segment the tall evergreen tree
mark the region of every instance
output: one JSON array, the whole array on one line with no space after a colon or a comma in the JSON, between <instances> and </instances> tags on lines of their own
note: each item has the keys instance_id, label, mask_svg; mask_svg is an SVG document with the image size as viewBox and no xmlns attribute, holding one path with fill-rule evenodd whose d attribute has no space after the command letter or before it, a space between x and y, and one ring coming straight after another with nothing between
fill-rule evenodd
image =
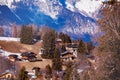
<instances>
[{"instance_id":1,"label":"tall evergreen tree","mask_svg":"<svg viewBox=\"0 0 120 80\"><path fill-rule=\"evenodd\" d=\"M59 34L59 38L62 39L63 42L65 42L64 33L60 32Z\"/></svg>"},{"instance_id":2,"label":"tall evergreen tree","mask_svg":"<svg viewBox=\"0 0 120 80\"><path fill-rule=\"evenodd\" d=\"M55 31L52 30L48 32L43 36L43 48L45 49L45 53L41 55L43 56L41 57L48 58L53 58L54 56L55 46L55 42L56 36L55 35Z\"/></svg>"},{"instance_id":3,"label":"tall evergreen tree","mask_svg":"<svg viewBox=\"0 0 120 80\"><path fill-rule=\"evenodd\" d=\"M60 57L60 53L59 48L56 48L55 50L54 57L52 61L53 64L52 65L53 70L60 71L62 70L62 65Z\"/></svg>"},{"instance_id":4,"label":"tall evergreen tree","mask_svg":"<svg viewBox=\"0 0 120 80\"><path fill-rule=\"evenodd\" d=\"M66 50L65 45L62 45L61 50L61 52L65 52Z\"/></svg>"},{"instance_id":5,"label":"tall evergreen tree","mask_svg":"<svg viewBox=\"0 0 120 80\"><path fill-rule=\"evenodd\" d=\"M66 44L67 43L71 43L71 39L69 35L68 34L64 34Z\"/></svg>"},{"instance_id":6,"label":"tall evergreen tree","mask_svg":"<svg viewBox=\"0 0 120 80\"><path fill-rule=\"evenodd\" d=\"M71 39L70 36L61 32L59 34L59 38L62 39L63 43L71 43Z\"/></svg>"},{"instance_id":7,"label":"tall evergreen tree","mask_svg":"<svg viewBox=\"0 0 120 80\"><path fill-rule=\"evenodd\" d=\"M78 49L77 48L78 53L82 53L82 54L86 53L86 48L85 43L81 40L79 40Z\"/></svg>"},{"instance_id":8,"label":"tall evergreen tree","mask_svg":"<svg viewBox=\"0 0 120 80\"><path fill-rule=\"evenodd\" d=\"M33 38L32 33L32 27L28 27L24 25L23 24L21 31L20 39L21 37L20 41L21 43L26 44L32 44L32 39L33 41L32 36Z\"/></svg>"},{"instance_id":9,"label":"tall evergreen tree","mask_svg":"<svg viewBox=\"0 0 120 80\"><path fill-rule=\"evenodd\" d=\"M87 49L88 53L91 53L91 50L95 49L94 48L94 46L92 42L88 42L87 45Z\"/></svg>"}]
</instances>

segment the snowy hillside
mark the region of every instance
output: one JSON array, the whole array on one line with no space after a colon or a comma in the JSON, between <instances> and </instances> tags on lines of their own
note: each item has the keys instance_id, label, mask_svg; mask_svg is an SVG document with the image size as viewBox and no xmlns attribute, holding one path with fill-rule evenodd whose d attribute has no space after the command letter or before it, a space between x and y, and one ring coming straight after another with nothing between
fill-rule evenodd
<instances>
[{"instance_id":1,"label":"snowy hillside","mask_svg":"<svg viewBox=\"0 0 120 80\"><path fill-rule=\"evenodd\" d=\"M20 41L20 38L8 37L0 37L0 41Z\"/></svg>"},{"instance_id":2,"label":"snowy hillside","mask_svg":"<svg viewBox=\"0 0 120 80\"><path fill-rule=\"evenodd\" d=\"M25 3L30 6L31 4L31 3L39 7L40 8L39 10L52 17L53 18L57 17L55 16L59 14L60 6L64 6L62 5L64 4L66 8L74 12L78 11L79 13L79 11L85 13L90 16L92 17L92 14L100 8L101 4L102 1L105 1L103 0L65 0L67 1L63 0L64 1L60 0L29 0L31 1L27 0L0 0L0 4L2 5L6 5L10 8L14 9L18 7L19 6L14 5L14 3L18 3L21 2ZM61 3L62 2L64 3Z\"/></svg>"}]
</instances>

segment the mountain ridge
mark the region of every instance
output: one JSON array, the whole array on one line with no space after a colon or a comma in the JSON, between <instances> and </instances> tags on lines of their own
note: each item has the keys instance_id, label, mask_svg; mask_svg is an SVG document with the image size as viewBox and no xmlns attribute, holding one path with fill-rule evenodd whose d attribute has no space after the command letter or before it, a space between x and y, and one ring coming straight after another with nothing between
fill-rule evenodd
<instances>
[{"instance_id":1,"label":"mountain ridge","mask_svg":"<svg viewBox=\"0 0 120 80\"><path fill-rule=\"evenodd\" d=\"M54 29L59 32L61 31L62 32L66 33L70 35L74 35L71 37L78 37L78 38L84 35L85 34L94 35L99 32L98 27L96 21L97 20L93 17L88 16L84 11L78 11L78 9L74 7L75 11L73 11L67 7L69 5L67 4L66 3L71 2L67 0L62 2L57 0L50 0L52 1L46 0L37 0L39 1L33 0L29 1L29 0L24 1L20 0L10 0L11 2L11 9L9 5L8 9L9 9L8 13L11 13L12 16L14 13L14 17L13 15L12 18L8 16L8 17L5 16L5 17L1 14L0 13L0 18L3 19L5 19L6 23L12 24L14 21L17 24L24 24L29 25L27 24L33 23L37 25L39 28L41 25L45 25L50 27ZM0 12L4 14L4 15L9 15L3 11L1 11L1 7L0 10ZM72 6L75 7L75 4L68 3ZM2 22L3 23L4 22L0 21L0 26ZM3 5L1 5L0 7L5 6Z\"/></svg>"}]
</instances>

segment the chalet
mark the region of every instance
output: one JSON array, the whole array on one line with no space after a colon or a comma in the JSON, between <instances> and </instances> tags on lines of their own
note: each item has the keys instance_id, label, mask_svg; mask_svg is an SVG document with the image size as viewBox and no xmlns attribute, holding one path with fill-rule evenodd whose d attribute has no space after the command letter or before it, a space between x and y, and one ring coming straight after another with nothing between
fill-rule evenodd
<instances>
[{"instance_id":1,"label":"chalet","mask_svg":"<svg viewBox=\"0 0 120 80\"><path fill-rule=\"evenodd\" d=\"M28 75L30 80L46 80L45 77L46 73L46 69L42 69L38 67L33 67L32 70L28 71Z\"/></svg>"},{"instance_id":2,"label":"chalet","mask_svg":"<svg viewBox=\"0 0 120 80\"><path fill-rule=\"evenodd\" d=\"M72 61L76 59L76 57L73 53L69 51L64 51L66 52L61 53L61 57L62 61L66 62L67 61Z\"/></svg>"},{"instance_id":3,"label":"chalet","mask_svg":"<svg viewBox=\"0 0 120 80\"><path fill-rule=\"evenodd\" d=\"M70 45L69 43L66 47L66 50L71 52L71 54L72 52L74 56L77 57L77 46L79 45L72 43Z\"/></svg>"},{"instance_id":4,"label":"chalet","mask_svg":"<svg viewBox=\"0 0 120 80\"><path fill-rule=\"evenodd\" d=\"M72 43L71 44L67 44L66 49L67 50L72 51L70 52L77 51L77 46L79 45Z\"/></svg>"},{"instance_id":5,"label":"chalet","mask_svg":"<svg viewBox=\"0 0 120 80\"><path fill-rule=\"evenodd\" d=\"M21 54L22 58L22 60L34 61L38 58L36 58L36 54L32 52L25 52Z\"/></svg>"},{"instance_id":6,"label":"chalet","mask_svg":"<svg viewBox=\"0 0 120 80\"><path fill-rule=\"evenodd\" d=\"M30 80L37 78L37 76L36 76L34 71L30 70L31 71L26 71L28 72L28 76Z\"/></svg>"},{"instance_id":7,"label":"chalet","mask_svg":"<svg viewBox=\"0 0 120 80\"><path fill-rule=\"evenodd\" d=\"M62 45L62 39L58 38L56 40L56 44L61 45Z\"/></svg>"},{"instance_id":8,"label":"chalet","mask_svg":"<svg viewBox=\"0 0 120 80\"><path fill-rule=\"evenodd\" d=\"M14 72L12 71L7 70L7 71L1 74L0 76L0 80L7 80L13 78L15 79L16 77Z\"/></svg>"}]
</instances>

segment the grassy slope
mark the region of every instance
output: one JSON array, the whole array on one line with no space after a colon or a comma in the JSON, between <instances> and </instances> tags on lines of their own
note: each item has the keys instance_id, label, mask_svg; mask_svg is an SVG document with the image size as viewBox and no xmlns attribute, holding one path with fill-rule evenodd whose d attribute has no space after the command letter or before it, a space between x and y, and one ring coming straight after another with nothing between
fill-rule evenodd
<instances>
[{"instance_id":1,"label":"grassy slope","mask_svg":"<svg viewBox=\"0 0 120 80\"><path fill-rule=\"evenodd\" d=\"M41 43L39 42L33 45L31 45L21 44L20 42L6 41L0 41L0 45L4 50L15 53L19 53L27 51L31 51L36 53L37 54L38 53L41 46Z\"/></svg>"},{"instance_id":2,"label":"grassy slope","mask_svg":"<svg viewBox=\"0 0 120 80\"><path fill-rule=\"evenodd\" d=\"M0 41L0 45L4 50L15 53L19 53L27 51L31 51L36 53L37 55L39 51L39 50L42 45L42 43L40 42L35 43L37 44L31 45L21 44L20 42L6 41ZM27 70L32 70L33 66L34 67L46 68L44 67L49 64L51 65L51 60L47 59L49 60L47 60L36 62L18 62L20 61L16 62L18 64L16 66L19 64L20 69L22 66L25 66ZM42 57L37 56L40 58Z\"/></svg>"},{"instance_id":3,"label":"grassy slope","mask_svg":"<svg viewBox=\"0 0 120 80\"><path fill-rule=\"evenodd\" d=\"M26 67L27 72L28 71L32 70L33 67L38 67L42 68L42 69L46 67L47 64L48 66L48 63L51 67L52 61L49 59L44 59L46 60L35 62L21 62L21 61L17 63L20 64L21 69L23 66Z\"/></svg>"}]
</instances>

